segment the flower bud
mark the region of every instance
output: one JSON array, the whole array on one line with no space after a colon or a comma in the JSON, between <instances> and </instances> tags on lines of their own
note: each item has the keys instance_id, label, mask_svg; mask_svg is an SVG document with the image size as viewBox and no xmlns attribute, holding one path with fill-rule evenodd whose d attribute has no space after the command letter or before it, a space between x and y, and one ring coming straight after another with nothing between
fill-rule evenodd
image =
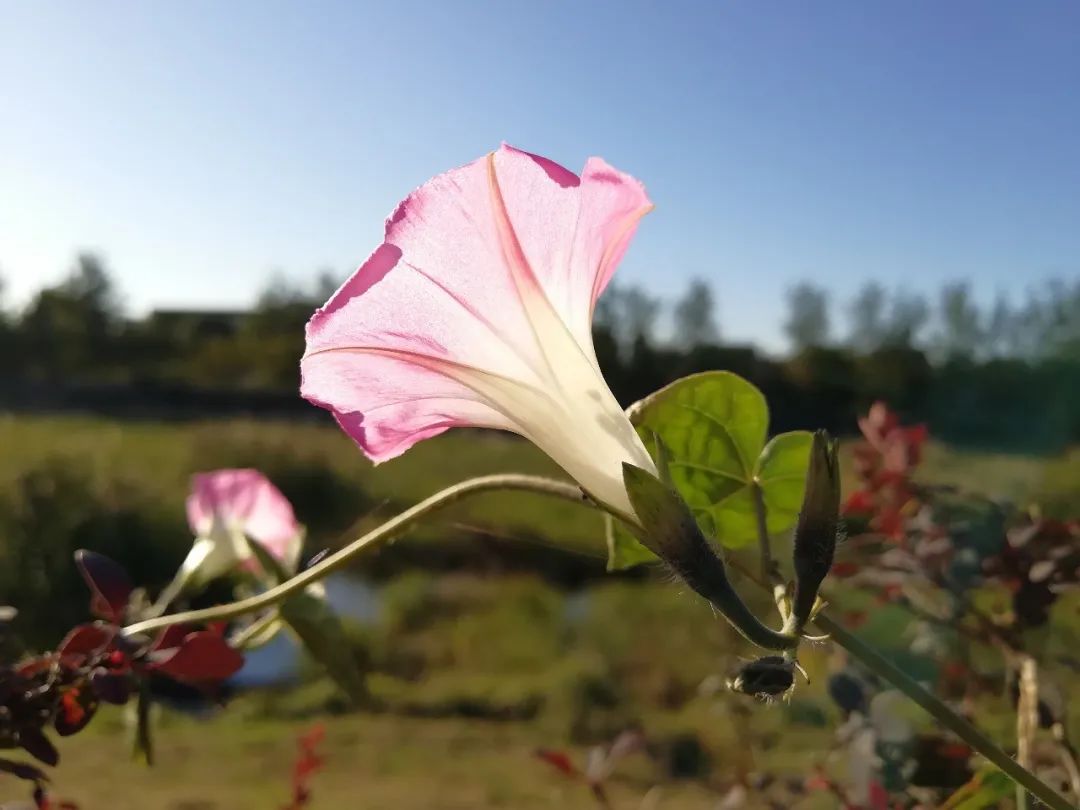
<instances>
[{"instance_id":1,"label":"flower bud","mask_svg":"<svg viewBox=\"0 0 1080 810\"><path fill-rule=\"evenodd\" d=\"M780 656L771 655L763 657L743 665L727 682L728 687L735 692L765 699L773 698L784 695L794 686L795 662Z\"/></svg>"},{"instance_id":2,"label":"flower bud","mask_svg":"<svg viewBox=\"0 0 1080 810\"><path fill-rule=\"evenodd\" d=\"M838 464L837 441L830 439L826 431L818 431L814 434L803 502L794 534L793 562L796 578L792 617L798 630L811 618L820 585L832 566L838 530L840 498L840 481Z\"/></svg>"},{"instance_id":3,"label":"flower bud","mask_svg":"<svg viewBox=\"0 0 1080 810\"><path fill-rule=\"evenodd\" d=\"M629 500L640 524L635 532L641 543L667 563L683 582L706 599L749 641L767 649L788 650L798 646L798 635L774 631L762 624L734 590L727 576L724 562L702 533L689 507L678 493L651 473L625 462L623 468L624 483Z\"/></svg>"}]
</instances>

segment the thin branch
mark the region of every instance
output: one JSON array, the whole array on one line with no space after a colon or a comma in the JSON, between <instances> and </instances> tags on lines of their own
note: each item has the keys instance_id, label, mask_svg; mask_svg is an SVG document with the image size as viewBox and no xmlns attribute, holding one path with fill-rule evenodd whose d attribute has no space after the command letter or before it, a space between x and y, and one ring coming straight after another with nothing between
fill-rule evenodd
<instances>
[{"instance_id":1,"label":"thin branch","mask_svg":"<svg viewBox=\"0 0 1080 810\"><path fill-rule=\"evenodd\" d=\"M473 478L450 487L424 500L287 581L258 595L227 604L152 618L132 624L124 628L125 635L145 633L176 624L194 624L226 620L277 604L288 596L325 577L349 563L360 551L395 538L429 515L466 497L484 492L500 490L515 490L536 492L584 504L582 491L574 484L535 476L504 474Z\"/></svg>"},{"instance_id":2,"label":"thin branch","mask_svg":"<svg viewBox=\"0 0 1080 810\"><path fill-rule=\"evenodd\" d=\"M124 629L125 634L143 633L180 623L197 623L227 619L276 604L289 595L341 568L363 549L394 538L428 515L473 494L504 489L536 492L586 504L581 490L572 484L539 477L509 474L480 477L460 483L430 497L286 582L261 594L229 604L155 618L130 625ZM813 621L835 641L870 670L889 682L980 754L1053 810L1073 810L1068 802L1001 750L992 740L875 650L826 615L818 614ZM750 579L768 590L771 585L744 571Z\"/></svg>"},{"instance_id":3,"label":"thin branch","mask_svg":"<svg viewBox=\"0 0 1080 810\"><path fill-rule=\"evenodd\" d=\"M771 554L770 537L768 532L766 507L761 487L754 481L750 487L754 506L759 545L759 551L762 575L762 580L776 585L780 579L778 566Z\"/></svg>"},{"instance_id":4,"label":"thin branch","mask_svg":"<svg viewBox=\"0 0 1080 810\"><path fill-rule=\"evenodd\" d=\"M1036 731L1038 727L1038 692L1037 673L1035 660L1029 656L1023 656L1019 668L1019 691L1017 709L1017 764L1030 771L1033 766L1033 753ZM1016 802L1018 810L1027 810L1028 804L1027 791L1018 784L1016 792Z\"/></svg>"},{"instance_id":5,"label":"thin branch","mask_svg":"<svg viewBox=\"0 0 1080 810\"><path fill-rule=\"evenodd\" d=\"M827 616L819 614L814 620L817 625L861 663L877 675L889 682L927 712L936 720L1025 789L1053 810L1075 810L1071 804L998 747L991 739L875 650Z\"/></svg>"},{"instance_id":6,"label":"thin branch","mask_svg":"<svg viewBox=\"0 0 1080 810\"><path fill-rule=\"evenodd\" d=\"M926 711L936 720L1010 777L1013 781L1036 797L1053 810L1075 810L1069 803L1030 771L1011 758L986 735L950 707L870 646L826 615L819 613L812 621L864 666L889 683ZM750 579L763 588L770 589L770 583L758 579L744 570Z\"/></svg>"}]
</instances>

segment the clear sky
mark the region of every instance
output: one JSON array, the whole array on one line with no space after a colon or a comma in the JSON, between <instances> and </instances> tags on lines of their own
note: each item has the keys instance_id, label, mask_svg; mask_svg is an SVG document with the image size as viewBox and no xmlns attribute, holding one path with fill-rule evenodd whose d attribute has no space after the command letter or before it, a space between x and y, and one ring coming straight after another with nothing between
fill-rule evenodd
<instances>
[{"instance_id":1,"label":"clear sky","mask_svg":"<svg viewBox=\"0 0 1080 810\"><path fill-rule=\"evenodd\" d=\"M578 169L594 153L645 181L656 204L622 265L621 277L673 298L695 274L714 283L724 335L778 345L782 290L799 279L814 279L842 298L868 278L929 293L947 279L968 278L986 299L1051 275L1080 276L1080 5L1072 0L851 2L559 2L276 2L265 0L0 1L0 268L17 303L38 286L61 277L80 248L101 250L134 312L154 306L238 306L250 301L275 268L305 279L327 265L344 275L379 243L383 220L405 193L434 174L479 156L505 140Z\"/></svg>"}]
</instances>

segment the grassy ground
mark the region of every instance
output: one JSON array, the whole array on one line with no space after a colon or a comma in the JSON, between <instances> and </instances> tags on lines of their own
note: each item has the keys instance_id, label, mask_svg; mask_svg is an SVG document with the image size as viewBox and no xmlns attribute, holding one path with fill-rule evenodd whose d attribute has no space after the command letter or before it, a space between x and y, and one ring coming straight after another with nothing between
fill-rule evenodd
<instances>
[{"instance_id":1,"label":"grassy ground","mask_svg":"<svg viewBox=\"0 0 1080 810\"><path fill-rule=\"evenodd\" d=\"M596 808L587 788L554 775L532 755L538 737L528 725L383 717L333 718L325 721L326 768L313 781L313 808L474 810L478 808ZM215 722L212 728L179 723L163 740L160 767L152 770L120 760L123 739L104 739L100 733L72 741L55 795L76 798L86 807L125 810L265 810L286 805L298 724L278 721L247 723ZM694 781L664 787L660 807L713 808L717 799L716 791ZM648 766L614 781L611 792L618 807L636 807L651 786Z\"/></svg>"},{"instance_id":2,"label":"grassy ground","mask_svg":"<svg viewBox=\"0 0 1080 810\"><path fill-rule=\"evenodd\" d=\"M701 602L669 582L604 578L601 521L587 509L534 496L499 494L475 499L440 516L359 569L378 572L385 582L378 621L353 629L358 651L369 663L371 688L385 708L378 713L338 714L339 699L319 680L286 692L249 694L208 722L166 714L161 720L159 767L149 771L129 761L119 712L108 713L85 734L63 742L55 793L80 802L83 810L239 810L285 806L296 736L316 723L325 723L327 767L315 780L313 808L594 808L586 789L560 777L532 756L537 746L568 748L582 763L588 749L631 724L645 729L651 752L628 761L613 787L616 808L636 808L654 784L653 808L713 808L737 774L759 769L799 776L829 748L838 718L823 689L832 662L827 647L807 652L811 680L788 706L766 706L700 691L752 653ZM386 515L468 475L510 471L558 474L552 464L527 444L498 435L450 433L376 469L334 427L237 421L195 424L113 423L93 418L0 418L0 586L0 604L36 576L20 559L41 567L36 597L43 617L63 603L82 616L86 599L77 580L60 578L69 568L68 545L97 543L135 567L157 560L167 573L190 543L183 520L183 501L190 473L221 466L260 466L285 490L312 531L313 547L332 546ZM921 478L1072 513L1080 502L1080 452L1045 458L966 453L931 445ZM903 649L909 641L906 615L875 607L863 631L883 646ZM1006 707L992 702L980 708L980 721L1005 742L1012 732ZM22 795L19 786L0 780L0 801ZM782 807L831 807L831 800L820 798ZM846 595L841 610L868 606Z\"/></svg>"},{"instance_id":3,"label":"grassy ground","mask_svg":"<svg viewBox=\"0 0 1080 810\"><path fill-rule=\"evenodd\" d=\"M828 795L791 798L781 789L785 778L803 778L817 762L842 779L844 760L827 757L839 717L824 690L834 653L826 646L809 649L802 658L812 682L800 685L790 703L767 705L702 686L731 670L749 650L697 600L669 584L626 582L593 587L584 613L566 612L565 597L534 578L492 579L444 575L418 580L415 575L390 583L377 623L359 629L371 662L370 684L381 710L343 713L332 687L318 678L292 689L257 691L238 697L221 714L202 720L163 711L155 720L158 765L151 770L127 759L128 741L120 710L110 710L83 735L62 741L63 763L57 773L56 796L111 810L256 810L285 806L297 737L317 724L325 727L325 769L314 778L312 809L350 807L359 810L442 808L595 808L590 792L535 758L540 746L565 750L582 766L592 745L610 741L618 729L640 727L649 741L648 750L622 761L610 786L614 808L714 809L739 774L770 772L778 779L771 791L757 796L747 807L779 806L807 810L836 806ZM881 608L861 631L882 647L900 650L907 644L907 619L901 611ZM1008 746L1015 722L1003 701L988 697L979 710L979 724ZM909 716L923 729L931 725L913 708Z\"/></svg>"}]
</instances>

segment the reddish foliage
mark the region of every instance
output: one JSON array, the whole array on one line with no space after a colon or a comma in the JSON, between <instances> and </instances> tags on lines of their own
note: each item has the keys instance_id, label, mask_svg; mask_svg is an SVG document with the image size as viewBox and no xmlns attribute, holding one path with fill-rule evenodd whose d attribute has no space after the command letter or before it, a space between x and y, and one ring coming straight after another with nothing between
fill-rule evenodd
<instances>
[{"instance_id":1,"label":"reddish foliage","mask_svg":"<svg viewBox=\"0 0 1080 810\"><path fill-rule=\"evenodd\" d=\"M121 622L126 611L133 587L127 573L117 563L102 555L84 550L76 551L75 560L78 568L92 593L91 612L98 617L117 623Z\"/></svg>"},{"instance_id":2,"label":"reddish foliage","mask_svg":"<svg viewBox=\"0 0 1080 810\"><path fill-rule=\"evenodd\" d=\"M547 763L564 775L570 777L580 777L581 775L569 756L566 752L542 748L536 750L535 754L537 758Z\"/></svg>"},{"instance_id":3,"label":"reddish foliage","mask_svg":"<svg viewBox=\"0 0 1080 810\"><path fill-rule=\"evenodd\" d=\"M60 756L46 733L49 727L62 737L78 733L93 719L101 701L124 705L151 673L208 689L232 675L243 665L243 657L226 643L221 625L201 631L179 626L170 627L154 639L123 636L120 625L129 617L132 587L126 572L110 559L90 552L77 552L76 562L92 593L91 610L103 620L74 627L53 652L37 655L16 664L0 664L0 740L7 747L18 747L44 765L55 766ZM44 789L46 774L36 766L0 759L0 771L34 783L35 805L43 810L66 810L76 805L51 800ZM11 613L0 619L0 632L5 631Z\"/></svg>"},{"instance_id":4,"label":"reddish foliage","mask_svg":"<svg viewBox=\"0 0 1080 810\"><path fill-rule=\"evenodd\" d=\"M849 496L843 506L844 516L866 520L870 529L895 541L903 540L906 521L917 508L917 496L911 481L911 475L922 459L922 450L929 433L924 425L902 426L897 416L883 402L876 402L866 417L859 420L859 425L865 439L853 449L855 471L860 480L860 488Z\"/></svg>"},{"instance_id":5,"label":"reddish foliage","mask_svg":"<svg viewBox=\"0 0 1080 810\"><path fill-rule=\"evenodd\" d=\"M323 725L316 725L297 739L298 754L294 762L292 778L292 800L282 810L300 810L310 805L312 795L310 785L313 776L324 767L325 762L318 752L318 748L326 734Z\"/></svg>"},{"instance_id":6,"label":"reddish foliage","mask_svg":"<svg viewBox=\"0 0 1080 810\"><path fill-rule=\"evenodd\" d=\"M147 669L167 676L180 682L195 685L220 682L235 674L243 665L243 656L227 644L222 636L212 631L188 633L174 648L155 650L151 663L147 665Z\"/></svg>"}]
</instances>

